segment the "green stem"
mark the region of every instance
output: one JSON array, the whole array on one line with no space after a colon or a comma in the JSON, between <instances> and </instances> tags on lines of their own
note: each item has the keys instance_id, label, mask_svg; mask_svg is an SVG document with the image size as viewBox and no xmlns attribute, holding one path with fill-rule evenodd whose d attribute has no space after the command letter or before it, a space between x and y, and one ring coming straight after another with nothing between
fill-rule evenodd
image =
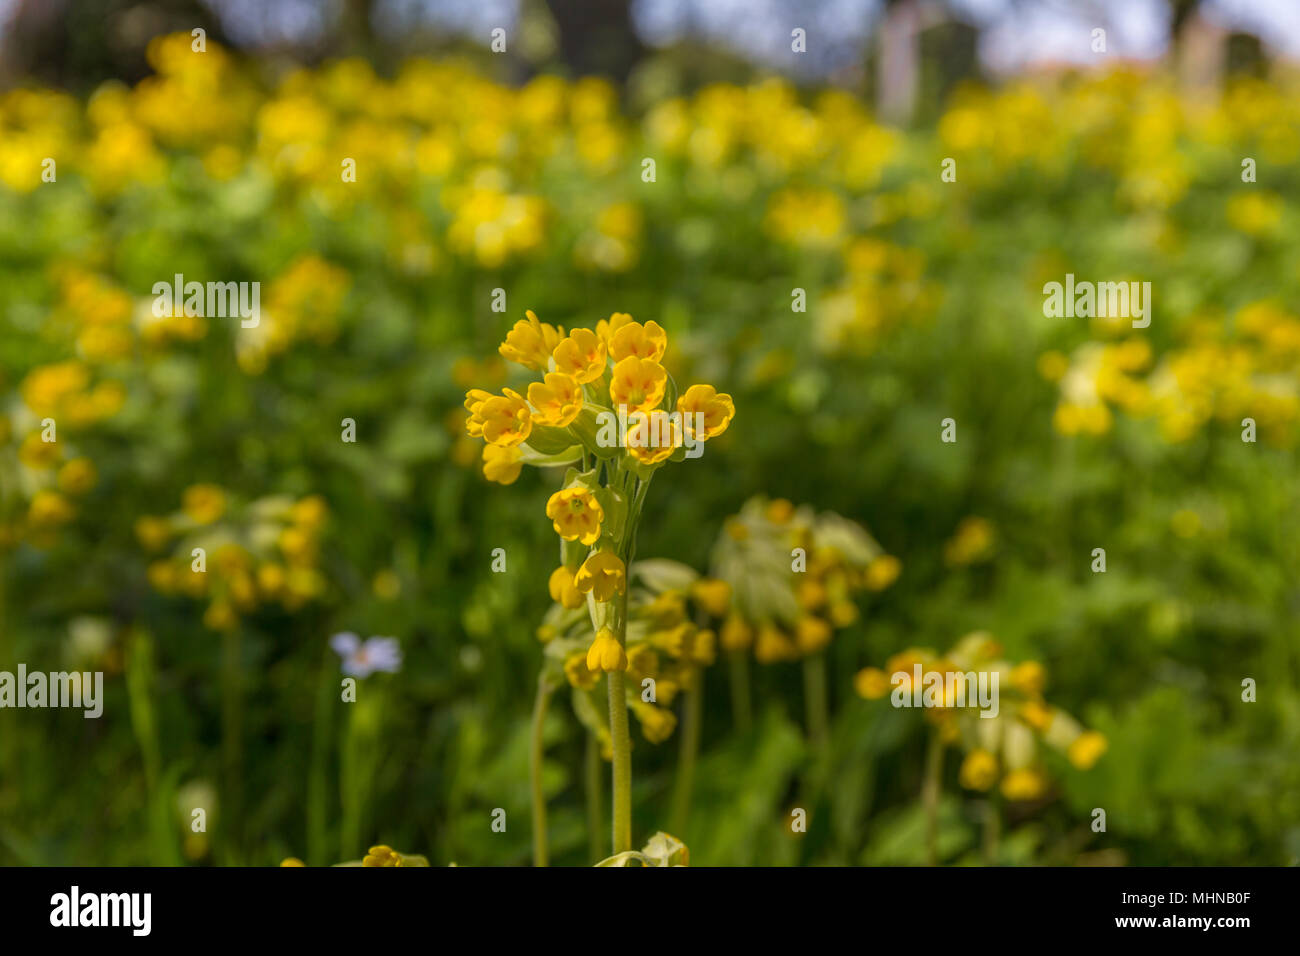
<instances>
[{"instance_id":1,"label":"green stem","mask_svg":"<svg viewBox=\"0 0 1300 956\"><path fill-rule=\"evenodd\" d=\"M927 747L925 770L922 789L922 801L926 819L925 842L925 849L927 865L934 866L938 864L938 814L943 756L943 744L937 731L932 730Z\"/></svg>"},{"instance_id":2,"label":"green stem","mask_svg":"<svg viewBox=\"0 0 1300 956\"><path fill-rule=\"evenodd\" d=\"M825 657L824 653L818 653L804 658L803 667L806 726L810 741L819 752L825 749L829 735L829 723L827 699L827 681Z\"/></svg>"},{"instance_id":3,"label":"green stem","mask_svg":"<svg viewBox=\"0 0 1300 956\"><path fill-rule=\"evenodd\" d=\"M338 677L337 657L332 650L327 648L321 670L312 729L311 757L308 774L307 807L308 860L312 866L324 866L333 855L328 846L329 807L328 786L328 765L332 739L333 715L337 699L335 693L340 693L341 681Z\"/></svg>"},{"instance_id":4,"label":"green stem","mask_svg":"<svg viewBox=\"0 0 1300 956\"><path fill-rule=\"evenodd\" d=\"M750 687L750 674L748 657L746 651L731 651L729 655L729 682L734 726L742 733L748 733L752 724L752 705Z\"/></svg>"},{"instance_id":5,"label":"green stem","mask_svg":"<svg viewBox=\"0 0 1300 956\"><path fill-rule=\"evenodd\" d=\"M221 646L221 688L222 702L221 717L222 739L222 815L227 857L234 853L237 845L236 833L241 816L240 805L242 794L241 763L242 714L240 678L241 648L241 630L236 626L223 631Z\"/></svg>"},{"instance_id":6,"label":"green stem","mask_svg":"<svg viewBox=\"0 0 1300 956\"><path fill-rule=\"evenodd\" d=\"M695 686L685 691L684 696L678 767L675 783L670 823L674 834L680 835L685 832L692 795L694 774L700 739L703 685L703 673L697 668L694 674Z\"/></svg>"},{"instance_id":7,"label":"green stem","mask_svg":"<svg viewBox=\"0 0 1300 956\"><path fill-rule=\"evenodd\" d=\"M544 746L544 725L549 702L553 689L543 676L539 676L532 717L530 761L530 777L532 809L534 867L546 867L548 863L547 811L543 782Z\"/></svg>"},{"instance_id":8,"label":"green stem","mask_svg":"<svg viewBox=\"0 0 1300 956\"><path fill-rule=\"evenodd\" d=\"M985 810L983 840L983 855L985 864L990 866L997 865L1000 834L1000 804L995 787L990 793L985 804Z\"/></svg>"},{"instance_id":9,"label":"green stem","mask_svg":"<svg viewBox=\"0 0 1300 956\"><path fill-rule=\"evenodd\" d=\"M592 860L601 860L610 854L605 853L601 836L603 813L603 790L601 778L601 761L599 749L599 743L595 734L588 732L586 736L584 771L588 825L589 854Z\"/></svg>"},{"instance_id":10,"label":"green stem","mask_svg":"<svg viewBox=\"0 0 1300 956\"><path fill-rule=\"evenodd\" d=\"M615 670L608 673L610 728L613 754L612 769L613 802L612 811L612 851L615 855L632 849L631 826L631 783L630 742L627 707L625 692L625 672ZM620 643L623 638L620 625Z\"/></svg>"}]
</instances>

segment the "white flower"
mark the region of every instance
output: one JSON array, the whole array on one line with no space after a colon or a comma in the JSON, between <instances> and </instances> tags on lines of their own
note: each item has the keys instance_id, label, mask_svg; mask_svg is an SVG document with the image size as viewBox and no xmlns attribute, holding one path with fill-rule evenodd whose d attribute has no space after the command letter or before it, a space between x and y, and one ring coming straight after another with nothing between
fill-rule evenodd
<instances>
[{"instance_id":1,"label":"white flower","mask_svg":"<svg viewBox=\"0 0 1300 956\"><path fill-rule=\"evenodd\" d=\"M364 678L377 671L395 673L401 669L402 656L398 639L391 637L371 637L364 642L353 632L341 632L330 637L330 645L342 658L342 672L348 676Z\"/></svg>"}]
</instances>

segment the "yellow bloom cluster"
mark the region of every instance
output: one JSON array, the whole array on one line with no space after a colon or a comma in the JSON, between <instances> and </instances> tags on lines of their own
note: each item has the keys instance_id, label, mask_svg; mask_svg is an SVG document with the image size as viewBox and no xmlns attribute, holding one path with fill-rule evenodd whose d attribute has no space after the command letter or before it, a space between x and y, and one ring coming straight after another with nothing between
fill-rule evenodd
<instances>
[{"instance_id":1,"label":"yellow bloom cluster","mask_svg":"<svg viewBox=\"0 0 1300 956\"><path fill-rule=\"evenodd\" d=\"M625 697L648 742L660 743L673 734L677 719L670 708L680 691L695 687L702 668L715 662L717 640L712 625L726 613L730 589L724 582L700 577L695 571L678 563L660 559L635 562L632 573L638 585L629 592L626 647L605 627L594 633L585 608L584 589L601 602L627 587L621 563L604 552L595 552L581 567L576 588L562 566L551 576L554 604L537 633L545 646L546 661L556 683L566 682L575 690L575 712L595 733L608 759L610 748L609 727L595 693L603 671L622 670L631 678ZM606 576L605 584L586 585L592 562L598 562L594 573ZM652 700L645 700L645 688L654 687Z\"/></svg>"},{"instance_id":2,"label":"yellow bloom cluster","mask_svg":"<svg viewBox=\"0 0 1300 956\"><path fill-rule=\"evenodd\" d=\"M707 385L693 385L680 395L662 363L667 347L667 333L654 321L638 322L622 312L598 323L596 329L553 327L528 310L527 318L516 323L498 350L504 358L543 376L526 388L526 395L507 387L499 394L470 388L465 401L468 435L484 438L484 477L506 485L517 479L522 464L552 465L572 463L590 454L601 460L626 455L627 465L646 473L669 460L680 461L687 457L687 446L704 442L725 433L736 412L731 397ZM545 509L559 536L591 545L598 539L605 510L592 490L584 486L569 486L553 494ZM614 426L622 415L627 424L621 436Z\"/></svg>"},{"instance_id":3,"label":"yellow bloom cluster","mask_svg":"<svg viewBox=\"0 0 1300 956\"><path fill-rule=\"evenodd\" d=\"M255 500L232 516L227 493L215 484L197 484L184 490L181 510L169 516L141 516L135 523L135 535L146 552L157 553L173 548L169 556L150 563L147 574L152 587L164 594L178 594L209 601L203 620L207 628L220 631L237 627L241 615L253 614L260 606L274 602L291 612L324 594L325 580L319 569L319 537L329 511L323 498L315 494L296 500L286 496L271 496Z\"/></svg>"},{"instance_id":4,"label":"yellow bloom cluster","mask_svg":"<svg viewBox=\"0 0 1300 956\"><path fill-rule=\"evenodd\" d=\"M986 631L967 634L942 655L925 648L909 648L890 658L883 669L866 667L855 676L855 688L861 697L874 700L889 696L905 701L922 688L934 694L924 713L944 744L957 744L965 754L958 776L963 788L985 792L1000 782L1001 793L1011 801L1033 801L1045 795L1051 783L1039 754L1038 742L1063 752L1070 763L1080 770L1090 769L1108 748L1104 735L1084 728L1070 715L1043 700L1046 672L1040 662L1030 660L1013 664L1004 659L1001 645ZM997 680L997 716L987 718L975 704L976 688L967 681L964 694L953 675L986 676L990 689ZM921 677L920 688L915 687L918 664Z\"/></svg>"},{"instance_id":5,"label":"yellow bloom cluster","mask_svg":"<svg viewBox=\"0 0 1300 956\"><path fill-rule=\"evenodd\" d=\"M56 543L58 529L73 521L78 511L72 500L88 494L98 483L99 473L93 461L79 452L75 433L117 413L125 400L125 390L117 380L96 381L93 367L75 359L34 367L18 387L22 401L0 417L0 447L5 453L0 462L12 462L18 479L7 482L4 513L0 515L0 549L12 547L23 541L44 549Z\"/></svg>"},{"instance_id":6,"label":"yellow bloom cluster","mask_svg":"<svg viewBox=\"0 0 1300 956\"><path fill-rule=\"evenodd\" d=\"M752 652L761 664L788 661L819 653L829 644L834 630L848 627L860 617L854 595L862 591L880 592L892 585L902 571L899 558L885 553L871 535L859 525L831 512L816 513L806 506L797 508L784 499L770 500L758 496L745 504L740 513L727 521L714 552L715 575L732 589L731 607L718 635L723 649L730 652Z\"/></svg>"},{"instance_id":7,"label":"yellow bloom cluster","mask_svg":"<svg viewBox=\"0 0 1300 956\"><path fill-rule=\"evenodd\" d=\"M1279 445L1293 444L1300 417L1300 318L1272 300L1249 303L1237 311L1229 324L1208 316L1192 320L1183 330L1185 342L1154 360L1146 339L1084 344L1068 359L1059 353L1046 353L1039 361L1040 372L1060 384L1061 397L1052 419L1061 434L1105 434L1113 426L1115 410L1135 418L1154 418L1167 441L1185 441L1213 423L1240 430L1245 419L1254 420L1260 439Z\"/></svg>"},{"instance_id":8,"label":"yellow bloom cluster","mask_svg":"<svg viewBox=\"0 0 1300 956\"><path fill-rule=\"evenodd\" d=\"M236 357L241 369L250 375L263 372L270 358L283 353L296 342L306 340L322 345L329 345L338 334L343 303L351 284L351 278L345 270L315 255L306 255L295 260L269 286L258 325L246 328L237 326Z\"/></svg>"}]
</instances>

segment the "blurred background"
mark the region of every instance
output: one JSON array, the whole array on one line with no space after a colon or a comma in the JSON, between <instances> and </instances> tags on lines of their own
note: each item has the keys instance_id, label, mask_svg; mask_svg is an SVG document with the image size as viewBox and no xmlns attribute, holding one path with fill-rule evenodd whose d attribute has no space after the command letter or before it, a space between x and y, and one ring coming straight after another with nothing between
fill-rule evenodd
<instances>
[{"instance_id":1,"label":"blurred background","mask_svg":"<svg viewBox=\"0 0 1300 956\"><path fill-rule=\"evenodd\" d=\"M7 865L333 864L383 842L441 865L528 863L528 735L556 540L543 509L560 476L530 469L506 487L487 482L461 406L466 388L519 385L496 348L525 309L571 329L623 311L666 328L672 375L732 393L738 415L701 461L665 469L651 492L637 550L714 574L728 519L756 494L835 512L864 526L900 566L890 586L859 596L826 652L829 730L813 741L798 663L752 660L754 721L734 720L724 666L704 669L698 764L688 816L670 808L682 741L634 740L635 832L642 837L675 820L696 864L913 864L927 861L926 813L937 814L940 862L1283 865L1300 861L1300 171L1300 6L1285 0L762 0L481 0L0 0L0 671L103 671L105 711L0 709L0 863ZM1105 737L1105 754L1083 762L1041 747L1044 787L997 803L1001 837L990 850L986 821L994 798L955 753L931 772L922 717L861 696L857 674L915 646L943 652L971 632L989 632L1011 661L1041 665L1046 699ZM544 726L553 861L588 865L609 849L588 825L586 732L567 707L554 706ZM1152 322L1043 316L1043 284L1065 278L1152 283ZM153 286L173 278L261 282L261 323L154 311ZM374 673L330 647L337 632L397 637L402 661ZM339 702L344 667L361 677L356 704ZM791 807L807 810L808 832L790 833ZM195 546L208 555L205 575L189 573ZM492 549L505 548L508 572L492 573Z\"/></svg>"}]
</instances>

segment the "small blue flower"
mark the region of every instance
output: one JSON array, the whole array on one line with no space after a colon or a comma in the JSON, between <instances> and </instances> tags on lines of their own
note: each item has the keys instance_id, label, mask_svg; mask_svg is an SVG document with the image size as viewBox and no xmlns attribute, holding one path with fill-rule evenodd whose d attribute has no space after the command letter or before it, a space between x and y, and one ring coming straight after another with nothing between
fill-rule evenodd
<instances>
[{"instance_id":1,"label":"small blue flower","mask_svg":"<svg viewBox=\"0 0 1300 956\"><path fill-rule=\"evenodd\" d=\"M364 642L353 632L341 632L330 637L330 646L342 657L342 672L348 676L364 678L377 671L396 673L401 669L402 656L398 639L391 637L371 637Z\"/></svg>"}]
</instances>

